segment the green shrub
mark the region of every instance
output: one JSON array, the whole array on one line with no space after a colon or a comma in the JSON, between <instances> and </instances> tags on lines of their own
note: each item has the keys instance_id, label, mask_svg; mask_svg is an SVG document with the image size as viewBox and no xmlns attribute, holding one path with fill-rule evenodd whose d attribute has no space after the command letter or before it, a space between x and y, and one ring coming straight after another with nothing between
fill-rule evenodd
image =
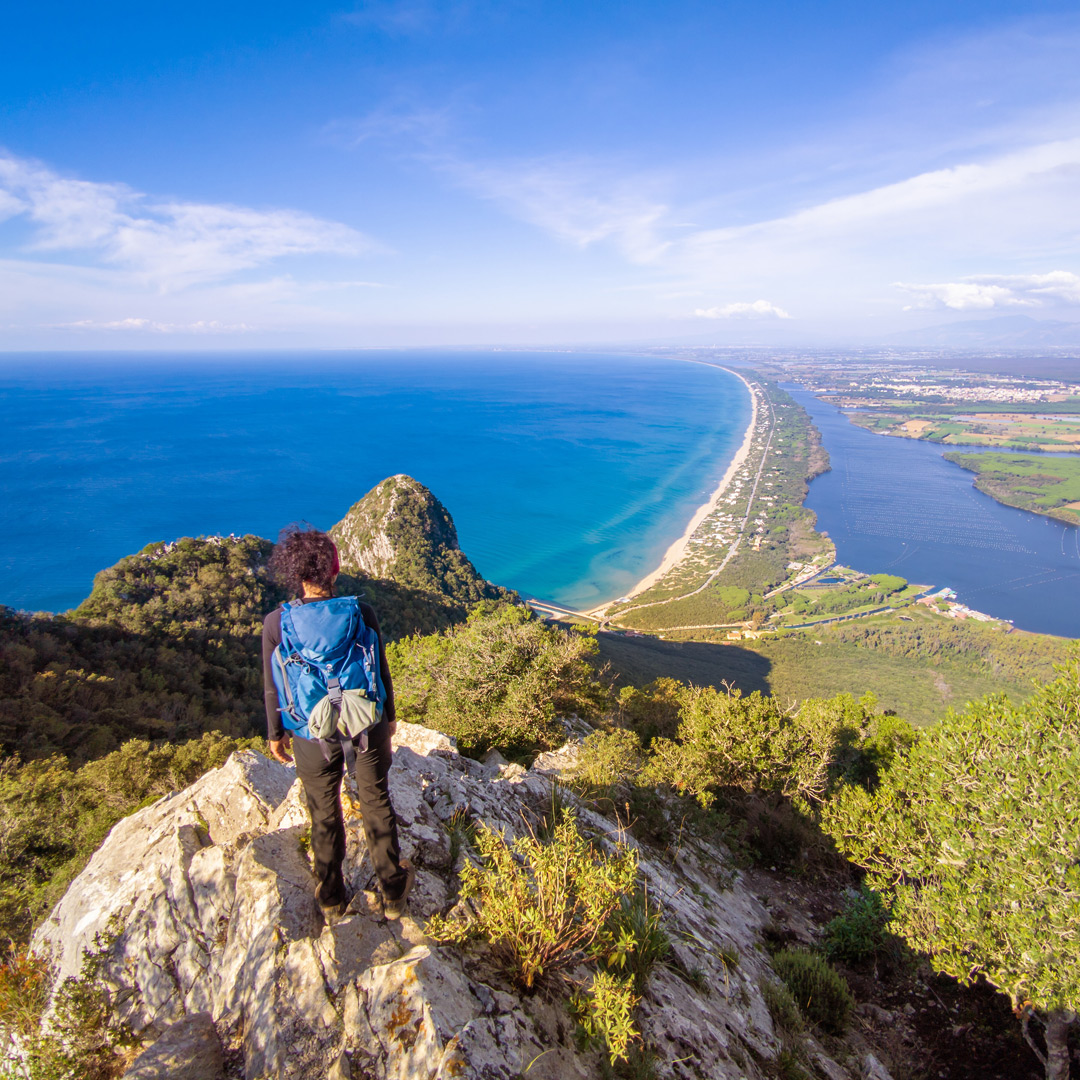
<instances>
[{"instance_id":1,"label":"green shrub","mask_svg":"<svg viewBox=\"0 0 1080 1080\"><path fill-rule=\"evenodd\" d=\"M649 973L658 962L663 962L671 952L671 943L662 925L662 914L660 908L650 903L647 891L640 889L631 896L622 896L605 929L604 937L611 943L606 953L605 960L609 967L616 967L631 975L634 990L638 995L643 994Z\"/></svg>"},{"instance_id":2,"label":"green shrub","mask_svg":"<svg viewBox=\"0 0 1080 1080\"><path fill-rule=\"evenodd\" d=\"M606 702L606 691L597 681L591 662L597 648L592 636L546 626L525 607L485 602L474 609L467 621L440 634L403 639L386 647L393 676L399 717L443 731L457 739L463 752L478 756L494 747L519 757L552 746L563 738L557 715L594 716Z\"/></svg>"},{"instance_id":3,"label":"green shrub","mask_svg":"<svg viewBox=\"0 0 1080 1080\"><path fill-rule=\"evenodd\" d=\"M617 700L617 714L619 722L637 732L642 743L648 747L656 737L675 738L678 729L680 706L679 694L684 689L683 685L674 679L662 677L642 687L624 687L619 692Z\"/></svg>"},{"instance_id":4,"label":"green shrub","mask_svg":"<svg viewBox=\"0 0 1080 1080\"><path fill-rule=\"evenodd\" d=\"M647 782L665 785L697 798L704 807L711 804L719 789L730 788L773 793L814 805L821 802L838 778L847 772L856 758L870 703L860 703L847 693L828 700L808 699L794 713L784 710L776 700L755 692L744 697L738 690L690 687L680 693L681 715L677 741L660 737L653 744L653 755L642 775Z\"/></svg>"},{"instance_id":5,"label":"green shrub","mask_svg":"<svg viewBox=\"0 0 1080 1080\"><path fill-rule=\"evenodd\" d=\"M1029 1001L1055 1033L1080 1005L1080 870L1077 860L1076 820L1080 820L1080 659L1073 659L1025 704L1015 707L1003 696L990 697L946 715L905 753L897 753L872 794L857 786L843 787L825 809L822 822L847 856L868 870L868 884L892 895L892 927L912 948L927 955L935 969L968 983L981 976L1010 996L1015 1007Z\"/></svg>"},{"instance_id":6,"label":"green shrub","mask_svg":"<svg viewBox=\"0 0 1080 1080\"><path fill-rule=\"evenodd\" d=\"M786 1048L781 1050L776 1059L773 1068L773 1072L777 1080L814 1080L815 1074L805 1068L803 1059L796 1051Z\"/></svg>"},{"instance_id":7,"label":"green shrub","mask_svg":"<svg viewBox=\"0 0 1080 1080\"><path fill-rule=\"evenodd\" d=\"M574 994L571 1000L571 1010L578 1022L586 1042L599 1044L607 1051L611 1063L628 1058L632 1042L639 1037L634 1022L634 1011L637 1001L630 982L619 979L608 971L597 971L589 989Z\"/></svg>"},{"instance_id":8,"label":"green shrub","mask_svg":"<svg viewBox=\"0 0 1080 1080\"><path fill-rule=\"evenodd\" d=\"M581 835L574 815L567 810L561 823L555 826L550 844L530 835L508 843L501 834L480 823L474 841L483 861L479 867L467 863L461 874L461 897L472 901L477 913L469 923L435 916L426 927L431 937L444 942L460 942L473 935L487 939L494 953L523 987L532 987L538 977L569 969L610 947L610 921L622 898L633 889L637 866L636 850L626 847L609 856L599 851Z\"/></svg>"},{"instance_id":9,"label":"green shrub","mask_svg":"<svg viewBox=\"0 0 1080 1080\"><path fill-rule=\"evenodd\" d=\"M795 1034L802 1032L805 1028L804 1018L790 992L784 984L770 979L764 979L760 985L761 993L775 1025L784 1032Z\"/></svg>"},{"instance_id":10,"label":"green shrub","mask_svg":"<svg viewBox=\"0 0 1080 1080\"><path fill-rule=\"evenodd\" d=\"M98 934L95 951L84 954L80 975L66 979L56 990L46 1017L55 977L47 960L20 950L11 950L7 961L0 965L0 1034L5 1040L17 1039L24 1052L18 1065L6 1061L0 1075L8 1080L113 1080L122 1073L131 1056L127 1052L138 1043L128 1027L115 1019L115 995L107 971L109 942Z\"/></svg>"},{"instance_id":11,"label":"green shrub","mask_svg":"<svg viewBox=\"0 0 1080 1080\"><path fill-rule=\"evenodd\" d=\"M803 949L787 948L773 956L773 967L786 986L796 1004L807 1019L831 1034L842 1034L854 1003L846 982L828 963L822 956Z\"/></svg>"},{"instance_id":12,"label":"green shrub","mask_svg":"<svg viewBox=\"0 0 1080 1080\"><path fill-rule=\"evenodd\" d=\"M890 917L889 907L878 892L863 886L858 892L846 898L843 911L825 926L824 952L829 960L850 963L860 963L876 957L887 947L886 927Z\"/></svg>"},{"instance_id":13,"label":"green shrub","mask_svg":"<svg viewBox=\"0 0 1080 1080\"><path fill-rule=\"evenodd\" d=\"M621 782L632 782L640 772L644 764L639 736L634 732L620 727L609 731L595 731L584 740L572 777L589 789L608 789Z\"/></svg>"},{"instance_id":14,"label":"green shrub","mask_svg":"<svg viewBox=\"0 0 1080 1080\"><path fill-rule=\"evenodd\" d=\"M5 1044L12 1037L25 1040L36 1034L49 999L53 978L50 966L45 959L30 952L25 947L10 944L6 960L0 961L0 1033Z\"/></svg>"}]
</instances>

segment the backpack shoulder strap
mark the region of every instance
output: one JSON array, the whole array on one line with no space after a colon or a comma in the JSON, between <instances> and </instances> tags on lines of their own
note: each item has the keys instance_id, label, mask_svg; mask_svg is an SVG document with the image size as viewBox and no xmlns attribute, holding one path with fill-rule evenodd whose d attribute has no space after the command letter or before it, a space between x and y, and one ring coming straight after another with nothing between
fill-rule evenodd
<instances>
[{"instance_id":1,"label":"backpack shoulder strap","mask_svg":"<svg viewBox=\"0 0 1080 1080\"><path fill-rule=\"evenodd\" d=\"M281 606L280 624L281 628L281 643L279 647L287 655L297 651L300 644L292 616L292 608L298 601L286 601Z\"/></svg>"}]
</instances>

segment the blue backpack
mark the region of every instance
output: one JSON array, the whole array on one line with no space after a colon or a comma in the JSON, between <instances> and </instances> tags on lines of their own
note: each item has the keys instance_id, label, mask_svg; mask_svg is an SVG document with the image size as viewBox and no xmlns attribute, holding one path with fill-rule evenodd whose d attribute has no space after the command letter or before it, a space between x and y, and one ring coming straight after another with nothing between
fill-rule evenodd
<instances>
[{"instance_id":1,"label":"blue backpack","mask_svg":"<svg viewBox=\"0 0 1080 1080\"><path fill-rule=\"evenodd\" d=\"M330 739L341 735L353 738L380 722L386 697L379 670L379 639L375 631L364 623L357 597L347 596L305 603L287 602L281 606L281 642L273 653L272 673L284 727L297 736L314 739Z\"/></svg>"}]
</instances>

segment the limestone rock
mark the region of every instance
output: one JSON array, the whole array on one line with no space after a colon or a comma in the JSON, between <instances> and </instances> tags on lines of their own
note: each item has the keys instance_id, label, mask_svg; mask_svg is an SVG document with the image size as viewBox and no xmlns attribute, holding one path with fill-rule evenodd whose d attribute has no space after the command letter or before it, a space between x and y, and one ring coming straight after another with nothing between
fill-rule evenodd
<instances>
[{"instance_id":1,"label":"limestone rock","mask_svg":"<svg viewBox=\"0 0 1080 1080\"><path fill-rule=\"evenodd\" d=\"M485 598L505 598L510 594L482 579L460 548L455 526L448 510L425 486L409 476L398 474L383 481L365 495L329 532L338 547L343 571L375 579L391 580L398 585L441 595L462 604L469 604Z\"/></svg>"},{"instance_id":2,"label":"limestone rock","mask_svg":"<svg viewBox=\"0 0 1080 1080\"><path fill-rule=\"evenodd\" d=\"M126 1022L150 1042L194 1014L209 1013L231 1049L240 1051L248 1080L355 1076L379 1080L510 1080L528 1072L530 1080L590 1080L601 1073L597 1054L578 1050L564 994L553 988L523 996L480 954L438 947L424 936L424 920L452 905L462 855L447 826L462 810L513 837L551 805L552 777L516 766L486 766L458 755L451 739L404 722L399 727L389 785L398 815L402 850L419 869L408 915L397 924L382 920L357 810L346 792L347 878L355 896L345 917L328 927L316 909L304 836L307 820L294 770L245 750L191 786L121 821L33 938L35 950L52 949L64 974L77 974L83 952L100 950ZM662 906L673 962L652 972L638 1012L640 1029L664 1079L762 1080L780 1049L759 985L772 975L760 933L771 915L745 885L721 845L686 838L675 854L640 848L640 870L652 901ZM849 1073L807 1035L807 1052L826 1076L863 1080L856 1055ZM604 845L621 839L614 823L578 805L580 824Z\"/></svg>"},{"instance_id":3,"label":"limestone rock","mask_svg":"<svg viewBox=\"0 0 1080 1080\"><path fill-rule=\"evenodd\" d=\"M864 1080L892 1080L891 1076L877 1057L872 1053L866 1053L863 1062L863 1074Z\"/></svg>"},{"instance_id":4,"label":"limestone rock","mask_svg":"<svg viewBox=\"0 0 1080 1080\"><path fill-rule=\"evenodd\" d=\"M224 1080L225 1075L222 1045L210 1014L204 1012L191 1015L169 1027L159 1039L141 1053L121 1080L220 1080Z\"/></svg>"}]
</instances>

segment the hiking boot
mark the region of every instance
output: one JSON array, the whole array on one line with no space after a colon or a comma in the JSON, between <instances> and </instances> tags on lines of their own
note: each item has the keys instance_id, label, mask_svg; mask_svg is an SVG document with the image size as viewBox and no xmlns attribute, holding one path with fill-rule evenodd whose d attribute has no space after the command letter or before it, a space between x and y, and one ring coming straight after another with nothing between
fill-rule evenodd
<instances>
[{"instance_id":1,"label":"hiking boot","mask_svg":"<svg viewBox=\"0 0 1080 1080\"><path fill-rule=\"evenodd\" d=\"M341 899L331 902L325 902L321 899L317 887L315 895L316 905L328 925L332 925L345 916L351 899L347 894Z\"/></svg>"},{"instance_id":2,"label":"hiking boot","mask_svg":"<svg viewBox=\"0 0 1080 1080\"><path fill-rule=\"evenodd\" d=\"M403 858L400 863L401 869L406 872L406 882L400 897L392 900L384 898L383 905L383 915L388 920L398 920L406 910L408 897L414 885L416 873L415 868L409 860Z\"/></svg>"}]
</instances>

